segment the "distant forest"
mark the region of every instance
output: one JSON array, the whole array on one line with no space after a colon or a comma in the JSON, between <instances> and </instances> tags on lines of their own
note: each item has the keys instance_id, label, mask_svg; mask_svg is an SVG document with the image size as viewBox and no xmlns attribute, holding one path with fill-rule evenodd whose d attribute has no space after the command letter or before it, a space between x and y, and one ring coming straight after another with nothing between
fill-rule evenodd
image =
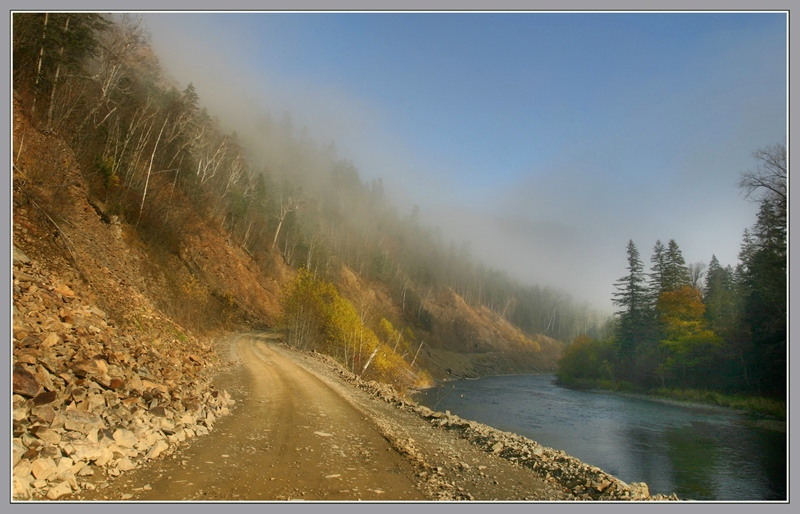
<instances>
[{"instance_id":1,"label":"distant forest","mask_svg":"<svg viewBox=\"0 0 800 514\"><path fill-rule=\"evenodd\" d=\"M137 17L74 13L15 13L13 17L13 100L25 110L40 130L58 135L72 148L103 212L135 227L140 238L152 247L177 255L188 227L199 222L218 224L270 274L276 254L295 269L306 268L316 277L334 281L343 265L350 267L366 279L385 284L409 324L424 328L431 323L425 300L441 288L451 288L473 306L486 306L499 318L514 324L529 334L543 334L566 343L581 335L601 337L605 323L588 304L576 304L567 293L552 288L524 284L474 260L467 244L450 243L438 230L420 225L416 210L402 215L389 203L381 180L363 181L351 161L337 154L335 142L317 144L303 127L295 127L288 111L277 118L266 112L257 133L258 149L246 148L235 131L227 133L216 118L204 109L193 84L177 87L167 80L148 41L147 29ZM27 180L47 181L47 171L29 170Z\"/></svg>"},{"instance_id":2,"label":"distant forest","mask_svg":"<svg viewBox=\"0 0 800 514\"><path fill-rule=\"evenodd\" d=\"M744 232L738 265L722 267L714 255L709 263L686 264L677 243L671 239L666 246L658 240L653 247L650 270L647 274L638 249L632 240L627 245L627 274L617 281L613 301L619 308L609 338L593 339L587 336L578 337L566 351L559 365L558 375L561 383L588 386L604 385L615 389L626 384L642 389L669 388L691 388L785 398L787 379L787 160L785 144L780 143L754 151L757 168L742 174L739 186L746 195L761 204L755 224Z\"/></svg>"}]
</instances>

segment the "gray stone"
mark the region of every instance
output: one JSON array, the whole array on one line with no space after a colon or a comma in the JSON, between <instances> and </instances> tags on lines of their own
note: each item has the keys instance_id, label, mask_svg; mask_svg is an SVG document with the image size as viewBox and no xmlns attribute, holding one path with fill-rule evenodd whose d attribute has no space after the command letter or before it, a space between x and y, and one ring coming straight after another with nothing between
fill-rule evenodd
<instances>
[{"instance_id":1,"label":"gray stone","mask_svg":"<svg viewBox=\"0 0 800 514\"><path fill-rule=\"evenodd\" d=\"M56 417L56 412L52 406L47 404L35 406L31 409L30 413L41 421L48 424L52 424Z\"/></svg>"},{"instance_id":2,"label":"gray stone","mask_svg":"<svg viewBox=\"0 0 800 514\"><path fill-rule=\"evenodd\" d=\"M27 419L31 411L31 409L26 405L22 405L13 409L13 421L22 421Z\"/></svg>"},{"instance_id":3,"label":"gray stone","mask_svg":"<svg viewBox=\"0 0 800 514\"><path fill-rule=\"evenodd\" d=\"M32 477L30 476L20 478L15 475L12 479L12 497L17 500L26 500L30 499L32 494L31 487Z\"/></svg>"},{"instance_id":4,"label":"gray stone","mask_svg":"<svg viewBox=\"0 0 800 514\"><path fill-rule=\"evenodd\" d=\"M13 469L13 477L26 478L31 476L32 468L32 463L26 459L22 459Z\"/></svg>"},{"instance_id":5,"label":"gray stone","mask_svg":"<svg viewBox=\"0 0 800 514\"><path fill-rule=\"evenodd\" d=\"M57 480L65 482L74 490L78 490L79 488L77 480L74 474L71 470L67 470L57 474L56 479Z\"/></svg>"},{"instance_id":6,"label":"gray stone","mask_svg":"<svg viewBox=\"0 0 800 514\"><path fill-rule=\"evenodd\" d=\"M21 365L15 365L13 372L13 393L32 398L40 393L41 387L37 381L35 376Z\"/></svg>"},{"instance_id":7,"label":"gray stone","mask_svg":"<svg viewBox=\"0 0 800 514\"><path fill-rule=\"evenodd\" d=\"M80 411L76 409L68 409L64 411L64 427L68 430L76 431L87 435L93 428L103 428L104 426L103 420L96 414L92 412Z\"/></svg>"},{"instance_id":8,"label":"gray stone","mask_svg":"<svg viewBox=\"0 0 800 514\"><path fill-rule=\"evenodd\" d=\"M69 454L74 461L84 461L88 462L93 461L102 457L104 448L101 444L88 442L84 443L74 442L72 445L72 450Z\"/></svg>"},{"instance_id":9,"label":"gray stone","mask_svg":"<svg viewBox=\"0 0 800 514\"><path fill-rule=\"evenodd\" d=\"M31 429L31 433L44 442L53 445L57 445L61 440L61 436L55 431L47 427L43 426L36 426Z\"/></svg>"},{"instance_id":10,"label":"gray stone","mask_svg":"<svg viewBox=\"0 0 800 514\"><path fill-rule=\"evenodd\" d=\"M116 468L121 471L126 471L131 470L136 468L136 466L128 457L124 457L119 459L115 462Z\"/></svg>"},{"instance_id":11,"label":"gray stone","mask_svg":"<svg viewBox=\"0 0 800 514\"><path fill-rule=\"evenodd\" d=\"M643 482L635 482L630 484L630 488L632 497L641 499L645 499L650 496L649 492L649 488L647 484Z\"/></svg>"}]
</instances>

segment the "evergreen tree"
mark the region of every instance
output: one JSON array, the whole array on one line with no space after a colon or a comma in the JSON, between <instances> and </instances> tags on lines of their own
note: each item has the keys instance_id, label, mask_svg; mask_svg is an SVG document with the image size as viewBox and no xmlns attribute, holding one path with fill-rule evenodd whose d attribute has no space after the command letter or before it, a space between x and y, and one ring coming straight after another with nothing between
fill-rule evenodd
<instances>
[{"instance_id":1,"label":"evergreen tree","mask_svg":"<svg viewBox=\"0 0 800 514\"><path fill-rule=\"evenodd\" d=\"M649 294L651 305L655 306L661 293L665 290L664 283L664 271L666 264L666 249L661 241L657 240L654 246L651 261L652 265L649 275Z\"/></svg>"},{"instance_id":2,"label":"evergreen tree","mask_svg":"<svg viewBox=\"0 0 800 514\"><path fill-rule=\"evenodd\" d=\"M628 364L635 365L638 347L645 341L649 304L648 293L645 283L645 278L638 250L634 243L631 239L627 246L628 274L618 280L615 284L616 291L613 295L613 303L620 308L617 328L616 339L618 352L623 365Z\"/></svg>"},{"instance_id":3,"label":"evergreen tree","mask_svg":"<svg viewBox=\"0 0 800 514\"><path fill-rule=\"evenodd\" d=\"M661 289L660 294L665 292L677 290L686 285L691 285L691 280L688 269L680 249L674 239L671 239L668 244L664 256L664 261L661 279Z\"/></svg>"},{"instance_id":4,"label":"evergreen tree","mask_svg":"<svg viewBox=\"0 0 800 514\"><path fill-rule=\"evenodd\" d=\"M703 291L706 308L706 317L714 330L721 334L728 332L733 329L737 312L736 306L737 304L734 272L730 266L723 268L714 254L709 264Z\"/></svg>"},{"instance_id":5,"label":"evergreen tree","mask_svg":"<svg viewBox=\"0 0 800 514\"><path fill-rule=\"evenodd\" d=\"M744 173L740 185L750 197L756 198L761 203L756 223L751 232L746 232L740 256L741 262L741 284L744 297L744 322L751 336L752 349L749 361L751 365L751 376L760 392L777 395L786 395L787 317L787 216L786 196L787 184L786 149L782 144L761 149L753 154L761 162L756 171Z\"/></svg>"},{"instance_id":6,"label":"evergreen tree","mask_svg":"<svg viewBox=\"0 0 800 514\"><path fill-rule=\"evenodd\" d=\"M754 367L752 374L763 393L784 394L786 384L787 320L786 228L780 214L771 201L765 200L762 204L754 230L753 242L745 247L743 254L744 321L752 337L752 350L751 361Z\"/></svg>"},{"instance_id":7,"label":"evergreen tree","mask_svg":"<svg viewBox=\"0 0 800 514\"><path fill-rule=\"evenodd\" d=\"M99 44L98 34L109 26L109 21L100 14L90 13L61 12L63 13L16 13L13 18L14 44L14 72L15 88L24 89L31 93L30 104L31 113L37 116L44 116L47 130L51 127L57 92L64 80L73 75L79 75L89 59L95 55Z\"/></svg>"}]
</instances>

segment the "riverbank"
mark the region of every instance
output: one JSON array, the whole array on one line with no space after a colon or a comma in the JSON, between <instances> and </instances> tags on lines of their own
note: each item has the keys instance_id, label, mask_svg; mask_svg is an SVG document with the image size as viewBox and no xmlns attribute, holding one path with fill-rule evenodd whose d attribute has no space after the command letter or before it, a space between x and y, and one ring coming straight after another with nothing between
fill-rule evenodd
<instances>
[{"instance_id":1,"label":"riverbank","mask_svg":"<svg viewBox=\"0 0 800 514\"><path fill-rule=\"evenodd\" d=\"M772 428L772 423L722 407L690 406L671 401L605 391L579 391L558 386L553 375L490 377L480 380L448 383L419 394L415 399L431 409L443 411L447 409L460 416L528 437L543 445L560 449L625 481L645 481L652 493L677 494L679 498L703 501L772 501L786 499L787 445L786 432Z\"/></svg>"},{"instance_id":2,"label":"riverbank","mask_svg":"<svg viewBox=\"0 0 800 514\"><path fill-rule=\"evenodd\" d=\"M729 395L713 391L709 391L686 389L658 389L649 393L649 397L674 401L681 404L716 406L735 410L744 413L772 418L779 421L786 421L786 402L764 397L751 397L739 395Z\"/></svg>"},{"instance_id":3,"label":"riverbank","mask_svg":"<svg viewBox=\"0 0 800 514\"><path fill-rule=\"evenodd\" d=\"M481 483L482 497L500 500L541 500L501 486L500 475L490 476L488 469L500 461L523 477L530 472L528 480L542 480L554 487L547 501L659 501L678 500L676 495L650 494L647 484L641 482L629 484L560 450L547 447L523 436L459 417L451 413L433 410L395 391L391 386L372 381L366 382L342 367L332 358L318 353L302 353L286 349L288 355L294 355L298 362L334 387L357 406L375 418L383 430L383 434L395 448L421 467L420 476L435 478L438 485L449 484L440 490L440 499L481 499L469 493ZM472 454L475 462L469 463L463 456L466 446L480 451Z\"/></svg>"},{"instance_id":4,"label":"riverbank","mask_svg":"<svg viewBox=\"0 0 800 514\"><path fill-rule=\"evenodd\" d=\"M560 386L576 390L594 392L605 392L686 406L694 406L715 407L729 409L740 413L763 417L776 421L786 421L786 402L764 397L725 394L715 391L688 389L677 389L661 388L644 391L637 391L630 383L617 383L608 381L582 380L571 383L557 382Z\"/></svg>"}]
</instances>

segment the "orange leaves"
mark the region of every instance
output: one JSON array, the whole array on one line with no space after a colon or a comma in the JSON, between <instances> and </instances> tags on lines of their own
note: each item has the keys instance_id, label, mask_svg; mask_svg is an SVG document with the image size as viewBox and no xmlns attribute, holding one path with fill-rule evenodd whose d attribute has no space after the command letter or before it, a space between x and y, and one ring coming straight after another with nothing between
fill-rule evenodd
<instances>
[{"instance_id":1,"label":"orange leaves","mask_svg":"<svg viewBox=\"0 0 800 514\"><path fill-rule=\"evenodd\" d=\"M701 344L717 344L720 340L713 331L708 328L705 316L705 308L700 290L690 286L684 286L676 290L664 292L660 297L658 303L658 309L666 337L664 343L680 353L684 353L690 349L689 347Z\"/></svg>"},{"instance_id":2,"label":"orange leaves","mask_svg":"<svg viewBox=\"0 0 800 514\"><path fill-rule=\"evenodd\" d=\"M705 313L705 307L700 290L691 286L683 286L675 290L665 291L659 298L657 308L661 316L662 321L668 323L694 322L702 319Z\"/></svg>"}]
</instances>

